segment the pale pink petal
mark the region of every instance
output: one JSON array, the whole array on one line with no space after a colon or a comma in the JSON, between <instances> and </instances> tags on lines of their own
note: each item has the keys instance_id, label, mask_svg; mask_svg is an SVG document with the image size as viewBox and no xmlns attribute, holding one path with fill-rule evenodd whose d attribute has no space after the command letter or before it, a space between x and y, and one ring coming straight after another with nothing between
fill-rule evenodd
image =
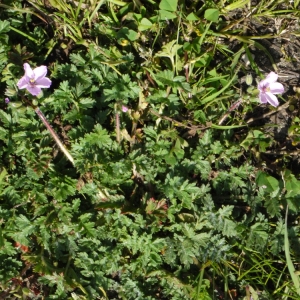
<instances>
[{"instance_id":1,"label":"pale pink petal","mask_svg":"<svg viewBox=\"0 0 300 300\"><path fill-rule=\"evenodd\" d=\"M41 89L40 87L28 85L27 88L28 92L34 96L36 96L40 94L41 93Z\"/></svg>"},{"instance_id":2,"label":"pale pink petal","mask_svg":"<svg viewBox=\"0 0 300 300\"><path fill-rule=\"evenodd\" d=\"M127 107L123 105L122 106L122 110L123 112L127 112L128 111L128 107Z\"/></svg>"},{"instance_id":3,"label":"pale pink petal","mask_svg":"<svg viewBox=\"0 0 300 300\"><path fill-rule=\"evenodd\" d=\"M47 73L47 68L46 66L42 66L38 67L33 70L31 68L29 64L28 63L24 63L24 65L25 75L18 81L17 85L19 89L23 89L26 88L31 95L36 96L40 94L41 92L41 88L49 88L51 84L51 80L50 79L45 77Z\"/></svg>"},{"instance_id":4,"label":"pale pink petal","mask_svg":"<svg viewBox=\"0 0 300 300\"><path fill-rule=\"evenodd\" d=\"M41 78L37 80L36 79L35 86L36 86L40 88L49 88L51 84L52 83L50 79L46 77L42 78Z\"/></svg>"},{"instance_id":5,"label":"pale pink petal","mask_svg":"<svg viewBox=\"0 0 300 300\"><path fill-rule=\"evenodd\" d=\"M28 78L25 76L24 76L18 81L17 85L19 89L23 89L27 87L28 83Z\"/></svg>"},{"instance_id":6,"label":"pale pink petal","mask_svg":"<svg viewBox=\"0 0 300 300\"><path fill-rule=\"evenodd\" d=\"M46 76L47 72L47 67L45 66L39 66L41 67L37 67L33 70L34 76L35 81L39 81L37 80L44 78Z\"/></svg>"},{"instance_id":7,"label":"pale pink petal","mask_svg":"<svg viewBox=\"0 0 300 300\"><path fill-rule=\"evenodd\" d=\"M273 83L277 81L278 77L278 75L274 72L270 72L267 76L265 80L270 83Z\"/></svg>"},{"instance_id":8,"label":"pale pink petal","mask_svg":"<svg viewBox=\"0 0 300 300\"><path fill-rule=\"evenodd\" d=\"M270 93L277 94L282 94L284 92L284 88L282 84L277 82L273 82L275 83L271 83L269 87L270 91Z\"/></svg>"},{"instance_id":9,"label":"pale pink petal","mask_svg":"<svg viewBox=\"0 0 300 300\"><path fill-rule=\"evenodd\" d=\"M268 93L265 93L266 98L269 104L270 104L275 107L277 107L279 104L277 97L271 93L267 92Z\"/></svg>"},{"instance_id":10,"label":"pale pink petal","mask_svg":"<svg viewBox=\"0 0 300 300\"><path fill-rule=\"evenodd\" d=\"M25 75L25 76L30 79L34 79L34 73L29 64L28 63L24 63L23 67L24 65Z\"/></svg>"},{"instance_id":11,"label":"pale pink petal","mask_svg":"<svg viewBox=\"0 0 300 300\"><path fill-rule=\"evenodd\" d=\"M260 92L259 97L260 102L264 104L268 102L268 100L265 93L261 93Z\"/></svg>"},{"instance_id":12,"label":"pale pink petal","mask_svg":"<svg viewBox=\"0 0 300 300\"><path fill-rule=\"evenodd\" d=\"M260 92L259 95L259 99L261 103L267 103L267 102L273 106L276 107L280 104L275 94L281 94L284 92L284 88L282 84L277 82L278 76L275 72L270 72L265 79L259 82L258 84L258 88Z\"/></svg>"},{"instance_id":13,"label":"pale pink petal","mask_svg":"<svg viewBox=\"0 0 300 300\"><path fill-rule=\"evenodd\" d=\"M267 86L268 88L269 82L268 83L267 79L263 79L265 80L260 81L258 85L258 89L261 91L264 91Z\"/></svg>"}]
</instances>

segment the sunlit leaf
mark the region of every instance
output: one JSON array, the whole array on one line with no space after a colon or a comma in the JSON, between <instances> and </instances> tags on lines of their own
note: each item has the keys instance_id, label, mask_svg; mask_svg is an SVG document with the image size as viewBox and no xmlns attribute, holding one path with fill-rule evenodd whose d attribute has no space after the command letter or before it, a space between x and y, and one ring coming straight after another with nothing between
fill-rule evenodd
<instances>
[{"instance_id":1,"label":"sunlit leaf","mask_svg":"<svg viewBox=\"0 0 300 300\"><path fill-rule=\"evenodd\" d=\"M161 0L160 5L159 3L159 7L162 11L163 10L174 12L176 11L177 7L178 0Z\"/></svg>"},{"instance_id":2,"label":"sunlit leaf","mask_svg":"<svg viewBox=\"0 0 300 300\"><path fill-rule=\"evenodd\" d=\"M219 17L219 11L216 9L207 9L205 12L204 16L208 21L217 22Z\"/></svg>"}]
</instances>

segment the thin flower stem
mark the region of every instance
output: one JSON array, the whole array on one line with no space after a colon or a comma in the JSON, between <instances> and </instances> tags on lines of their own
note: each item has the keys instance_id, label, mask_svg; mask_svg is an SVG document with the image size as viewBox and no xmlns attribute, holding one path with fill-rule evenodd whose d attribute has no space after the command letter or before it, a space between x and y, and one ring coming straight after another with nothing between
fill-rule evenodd
<instances>
[{"instance_id":1,"label":"thin flower stem","mask_svg":"<svg viewBox=\"0 0 300 300\"><path fill-rule=\"evenodd\" d=\"M120 143L120 123L119 114L120 113L116 112L116 130L117 138L117 142Z\"/></svg>"},{"instance_id":2,"label":"thin flower stem","mask_svg":"<svg viewBox=\"0 0 300 300\"><path fill-rule=\"evenodd\" d=\"M51 126L48 122L46 118L42 112L38 107L34 108L34 109L36 113L42 121L50 133L57 144L61 150L73 165L74 165L74 160L70 153L68 151L60 140L58 136Z\"/></svg>"},{"instance_id":3,"label":"thin flower stem","mask_svg":"<svg viewBox=\"0 0 300 300\"><path fill-rule=\"evenodd\" d=\"M58 136L51 126L42 112L39 108L31 103L24 95L20 95L23 101L33 108L34 110L48 130L57 144L61 150L73 165L74 165L74 160L70 153L68 151L60 140Z\"/></svg>"},{"instance_id":4,"label":"thin flower stem","mask_svg":"<svg viewBox=\"0 0 300 300\"><path fill-rule=\"evenodd\" d=\"M224 122L228 117L230 113L231 112L239 107L242 102L242 99L239 99L239 100L232 104L225 114L223 115L221 119L218 123L218 125L222 125Z\"/></svg>"}]
</instances>

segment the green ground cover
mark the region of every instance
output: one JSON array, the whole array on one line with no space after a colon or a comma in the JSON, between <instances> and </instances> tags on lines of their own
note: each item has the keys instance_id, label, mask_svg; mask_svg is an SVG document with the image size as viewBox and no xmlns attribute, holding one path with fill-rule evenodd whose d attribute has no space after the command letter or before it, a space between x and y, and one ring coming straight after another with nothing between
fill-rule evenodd
<instances>
[{"instance_id":1,"label":"green ground cover","mask_svg":"<svg viewBox=\"0 0 300 300\"><path fill-rule=\"evenodd\" d=\"M0 4L0 91L2 96L0 111L0 299L196 299L268 300L300 299L300 246L299 231L300 188L298 148L300 140L299 90L300 82L300 1L274 1L122 0L29 0L3 0Z\"/></svg>"}]
</instances>

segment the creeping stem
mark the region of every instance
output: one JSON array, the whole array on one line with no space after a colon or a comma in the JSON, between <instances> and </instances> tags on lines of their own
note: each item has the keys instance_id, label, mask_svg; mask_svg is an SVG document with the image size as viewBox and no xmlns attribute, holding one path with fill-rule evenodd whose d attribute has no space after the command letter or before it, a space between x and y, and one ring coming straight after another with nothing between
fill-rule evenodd
<instances>
[{"instance_id":1,"label":"creeping stem","mask_svg":"<svg viewBox=\"0 0 300 300\"><path fill-rule=\"evenodd\" d=\"M61 150L73 165L74 165L74 160L70 153L68 151L60 140L58 136L51 126L48 122L46 118L42 112L38 107L34 108L34 109L36 113L42 121L43 123L46 127Z\"/></svg>"}]
</instances>

